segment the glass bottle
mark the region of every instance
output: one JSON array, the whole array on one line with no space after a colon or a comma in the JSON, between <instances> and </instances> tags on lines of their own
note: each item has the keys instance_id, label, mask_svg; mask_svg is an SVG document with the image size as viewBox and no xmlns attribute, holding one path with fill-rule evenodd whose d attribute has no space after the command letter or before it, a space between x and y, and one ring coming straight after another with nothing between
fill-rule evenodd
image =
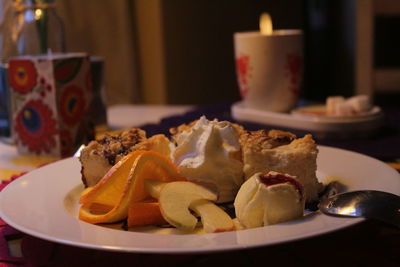
<instances>
[{"instance_id":1,"label":"glass bottle","mask_svg":"<svg viewBox=\"0 0 400 267\"><path fill-rule=\"evenodd\" d=\"M63 22L56 12L55 5L55 0L15 0L6 2L4 7L3 20L0 26L1 49L1 62L6 63L9 58L14 56L46 54L50 50L53 52L65 52L65 34Z\"/></svg>"},{"instance_id":2,"label":"glass bottle","mask_svg":"<svg viewBox=\"0 0 400 267\"><path fill-rule=\"evenodd\" d=\"M4 0L0 2L3 4L1 11L0 24L0 136L9 136L10 132L10 106L9 95L7 85L7 63L10 58L23 55L34 55L45 54L50 51L54 53L66 51L65 42L65 32L63 23L61 19L58 15L55 8L55 0Z\"/></svg>"}]
</instances>

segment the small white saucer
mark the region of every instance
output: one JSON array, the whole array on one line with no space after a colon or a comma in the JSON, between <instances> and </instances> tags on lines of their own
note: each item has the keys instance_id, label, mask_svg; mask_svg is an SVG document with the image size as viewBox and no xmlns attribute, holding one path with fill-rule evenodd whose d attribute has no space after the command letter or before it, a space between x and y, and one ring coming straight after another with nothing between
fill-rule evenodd
<instances>
[{"instance_id":1,"label":"small white saucer","mask_svg":"<svg viewBox=\"0 0 400 267\"><path fill-rule=\"evenodd\" d=\"M351 115L346 116L330 115L326 115L326 110L325 105L313 105L297 108L291 111L291 114L297 117L309 118L313 118L315 120L323 122L323 121L338 122L355 122L369 120L373 117L379 116L382 112L379 106L375 106L367 111L362 113Z\"/></svg>"},{"instance_id":2,"label":"small white saucer","mask_svg":"<svg viewBox=\"0 0 400 267\"><path fill-rule=\"evenodd\" d=\"M243 102L237 102L232 105L231 110L232 116L235 120L261 124L289 129L303 130L324 136L328 135L341 138L361 134L359 135L367 136L380 128L383 124L384 115L379 107L374 107L367 113L354 116L327 116L322 114L302 112L302 109L293 110L292 113L282 113L259 110L247 107Z\"/></svg>"}]
</instances>

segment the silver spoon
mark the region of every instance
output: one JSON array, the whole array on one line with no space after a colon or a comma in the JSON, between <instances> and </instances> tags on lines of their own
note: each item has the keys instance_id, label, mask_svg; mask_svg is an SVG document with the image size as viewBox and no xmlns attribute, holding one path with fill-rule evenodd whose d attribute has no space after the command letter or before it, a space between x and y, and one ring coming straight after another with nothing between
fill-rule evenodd
<instances>
[{"instance_id":1,"label":"silver spoon","mask_svg":"<svg viewBox=\"0 0 400 267\"><path fill-rule=\"evenodd\" d=\"M396 226L400 228L400 196L385 192L370 190L364 190L360 191L355 191L338 194L322 200L319 204L319 208L324 214L336 216L357 217L362 217L379 220Z\"/></svg>"}]
</instances>

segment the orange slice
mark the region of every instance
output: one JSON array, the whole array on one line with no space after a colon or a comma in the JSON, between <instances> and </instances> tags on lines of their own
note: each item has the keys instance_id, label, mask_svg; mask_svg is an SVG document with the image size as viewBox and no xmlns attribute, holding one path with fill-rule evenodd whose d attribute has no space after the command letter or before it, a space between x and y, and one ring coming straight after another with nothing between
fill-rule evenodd
<instances>
[{"instance_id":1,"label":"orange slice","mask_svg":"<svg viewBox=\"0 0 400 267\"><path fill-rule=\"evenodd\" d=\"M153 151L135 151L125 157L109 170L99 183L90 189L84 191L80 199L81 206L79 214L79 218L84 221L92 223L110 223L119 221L126 218L128 213L128 208L131 203L140 202L150 196L145 190L144 183L145 179L157 180L167 182L181 180L185 180L178 172L177 168L168 158L157 152ZM91 210L91 206L95 204L99 204L113 207L111 210L103 214L94 214Z\"/></svg>"},{"instance_id":2,"label":"orange slice","mask_svg":"<svg viewBox=\"0 0 400 267\"><path fill-rule=\"evenodd\" d=\"M155 225L160 225L167 224L167 222L161 214L160 207L158 202L139 202L130 204L128 211L128 215L127 226L130 227L136 226Z\"/></svg>"},{"instance_id":3,"label":"orange slice","mask_svg":"<svg viewBox=\"0 0 400 267\"><path fill-rule=\"evenodd\" d=\"M80 197L79 201L81 204L96 203L112 206L114 206L118 203L118 199L121 195L126 184L128 180L129 182L128 176L131 169L136 159L146 151L134 151L124 157L112 167L96 185L88 188L83 191Z\"/></svg>"}]
</instances>

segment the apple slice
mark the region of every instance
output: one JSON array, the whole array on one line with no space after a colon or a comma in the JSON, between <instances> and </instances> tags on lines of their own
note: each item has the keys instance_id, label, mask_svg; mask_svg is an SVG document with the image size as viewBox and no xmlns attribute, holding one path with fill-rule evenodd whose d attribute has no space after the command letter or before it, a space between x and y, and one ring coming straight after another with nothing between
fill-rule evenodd
<instances>
[{"instance_id":1,"label":"apple slice","mask_svg":"<svg viewBox=\"0 0 400 267\"><path fill-rule=\"evenodd\" d=\"M161 213L166 221L180 230L187 232L193 231L196 226L198 221L196 217L192 215L189 209L192 203L203 199L213 201L217 201L217 194L202 186L191 182L183 181L177 181L165 184L160 192L159 199Z\"/></svg>"},{"instance_id":2,"label":"apple slice","mask_svg":"<svg viewBox=\"0 0 400 267\"><path fill-rule=\"evenodd\" d=\"M233 221L229 215L225 211L215 204L205 199L201 199L193 202L192 203L189 208L194 211L199 215L200 215L203 226L204 231L207 233L216 233L220 232L231 231L235 229Z\"/></svg>"},{"instance_id":3,"label":"apple slice","mask_svg":"<svg viewBox=\"0 0 400 267\"><path fill-rule=\"evenodd\" d=\"M159 199L162 188L166 185L166 182L164 182L157 180L153 180L145 179L144 182L144 187L146 192L152 197L156 199Z\"/></svg>"}]
</instances>

